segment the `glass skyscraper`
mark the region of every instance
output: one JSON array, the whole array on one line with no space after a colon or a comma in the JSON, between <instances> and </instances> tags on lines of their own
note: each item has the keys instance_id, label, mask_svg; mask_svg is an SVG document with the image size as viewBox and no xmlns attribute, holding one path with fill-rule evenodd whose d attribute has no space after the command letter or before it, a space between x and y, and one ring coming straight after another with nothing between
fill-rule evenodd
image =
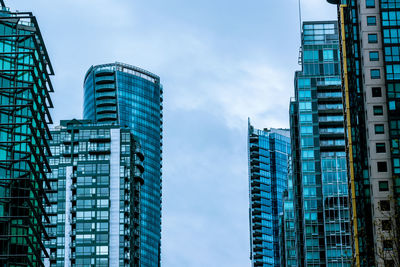
<instances>
[{"instance_id":1,"label":"glass skyscraper","mask_svg":"<svg viewBox=\"0 0 400 267\"><path fill-rule=\"evenodd\" d=\"M328 0L328 2L338 5L338 13L341 25L340 31L343 83L342 90L345 101L346 137L348 149L348 160L352 205L353 231L354 235L352 239L354 260L355 266L400 266L400 123L400 34L400 0L356 0L350 1Z\"/></svg>"},{"instance_id":2,"label":"glass skyscraper","mask_svg":"<svg viewBox=\"0 0 400 267\"><path fill-rule=\"evenodd\" d=\"M286 243L291 244L289 254L297 256L297 262L292 260L287 262L287 266L351 266L351 237L349 201L345 146L343 109L341 89L339 44L337 22L333 21L324 22L304 22L302 34L302 70L295 73L295 96L290 105L290 117L292 152L291 188L293 195L293 209L290 204L290 196L285 203L285 209L290 215L294 211L296 239L290 234ZM292 216L287 216L286 221L290 226L293 221Z\"/></svg>"},{"instance_id":3,"label":"glass skyscraper","mask_svg":"<svg viewBox=\"0 0 400 267\"><path fill-rule=\"evenodd\" d=\"M290 145L289 130L285 129L274 129L256 130L249 122L248 129L248 147L249 167L250 227L251 253L252 266L280 266L280 261L279 216L282 212L283 204L283 195L287 185L288 157L290 154Z\"/></svg>"},{"instance_id":4,"label":"glass skyscraper","mask_svg":"<svg viewBox=\"0 0 400 267\"><path fill-rule=\"evenodd\" d=\"M48 237L43 224L50 221L44 209L50 204L45 191L51 187L46 175L51 170L47 158L50 152L47 140L50 136L48 125L52 123L49 110L53 106L49 93L54 92L49 76L53 74L53 70L36 18L29 12L12 12L0 1L1 6L0 15L0 156L0 266L42 266L42 255L49 257L43 245L42 233L44 238Z\"/></svg>"},{"instance_id":5,"label":"glass skyscraper","mask_svg":"<svg viewBox=\"0 0 400 267\"><path fill-rule=\"evenodd\" d=\"M281 258L281 267L290 266L297 266L297 254L298 256L297 247L298 238L296 235L296 219L294 205L294 196L293 177L292 168L291 157L289 157L289 166L287 179L287 189L284 194L283 201L283 211L280 215L280 236Z\"/></svg>"},{"instance_id":6,"label":"glass skyscraper","mask_svg":"<svg viewBox=\"0 0 400 267\"><path fill-rule=\"evenodd\" d=\"M48 178L52 187L47 196L52 205L46 208L51 223L45 224L50 239L44 242L50 258L44 260L45 266L74 266L78 267L99 266L140 267L140 193L143 182L142 174L144 170L143 163L144 157L140 150L140 144L128 128L111 125L92 124L90 120L72 120L70 121L61 121L61 125L56 127L52 132L53 139L49 142L52 155L49 160L52 171Z\"/></svg>"},{"instance_id":7,"label":"glass skyscraper","mask_svg":"<svg viewBox=\"0 0 400 267\"><path fill-rule=\"evenodd\" d=\"M121 63L91 66L86 75L84 82L84 118L103 123L115 123L129 128L134 135L138 137L145 157L144 165L145 169L144 178L146 182L143 186L141 193L142 198L141 207L142 230L141 235L141 264L145 267L160 266L161 232L161 193L162 181L161 177L162 145L162 96L163 90L158 76L139 68Z\"/></svg>"}]
</instances>

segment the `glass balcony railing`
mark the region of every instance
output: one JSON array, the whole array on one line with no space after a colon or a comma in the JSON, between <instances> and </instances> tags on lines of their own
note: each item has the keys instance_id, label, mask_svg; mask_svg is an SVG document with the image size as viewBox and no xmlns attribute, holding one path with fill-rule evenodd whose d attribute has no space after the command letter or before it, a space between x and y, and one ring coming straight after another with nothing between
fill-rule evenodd
<instances>
[{"instance_id":1,"label":"glass balcony railing","mask_svg":"<svg viewBox=\"0 0 400 267\"><path fill-rule=\"evenodd\" d=\"M116 95L115 91L111 92L97 92L96 95L96 99L109 98L115 98L116 96Z\"/></svg>"},{"instance_id":2,"label":"glass balcony railing","mask_svg":"<svg viewBox=\"0 0 400 267\"><path fill-rule=\"evenodd\" d=\"M96 92L111 91L115 90L115 84L113 83L109 84L100 84L96 85Z\"/></svg>"},{"instance_id":3,"label":"glass balcony railing","mask_svg":"<svg viewBox=\"0 0 400 267\"><path fill-rule=\"evenodd\" d=\"M98 106L111 105L116 105L116 101L112 99L100 99L96 101L96 105Z\"/></svg>"},{"instance_id":4,"label":"glass balcony railing","mask_svg":"<svg viewBox=\"0 0 400 267\"><path fill-rule=\"evenodd\" d=\"M107 81L111 82L115 81L115 76L113 75L108 75L104 76L98 76L95 78L95 82L98 83L105 82L109 82Z\"/></svg>"}]
</instances>

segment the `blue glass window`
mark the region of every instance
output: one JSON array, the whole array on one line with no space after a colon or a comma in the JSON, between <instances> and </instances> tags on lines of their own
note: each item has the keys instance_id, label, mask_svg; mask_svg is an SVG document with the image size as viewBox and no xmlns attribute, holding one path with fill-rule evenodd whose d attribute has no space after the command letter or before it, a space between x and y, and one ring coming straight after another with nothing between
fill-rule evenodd
<instances>
[{"instance_id":1,"label":"blue glass window","mask_svg":"<svg viewBox=\"0 0 400 267\"><path fill-rule=\"evenodd\" d=\"M376 17L374 16L368 16L367 19L367 24L368 26L372 26L376 25Z\"/></svg>"},{"instance_id":2,"label":"blue glass window","mask_svg":"<svg viewBox=\"0 0 400 267\"><path fill-rule=\"evenodd\" d=\"M319 60L319 55L318 50L305 50L304 53L303 58L304 56L304 62L318 62Z\"/></svg>"},{"instance_id":3,"label":"blue glass window","mask_svg":"<svg viewBox=\"0 0 400 267\"><path fill-rule=\"evenodd\" d=\"M383 106L379 105L375 106L373 106L373 114L377 116L383 115Z\"/></svg>"},{"instance_id":4,"label":"blue glass window","mask_svg":"<svg viewBox=\"0 0 400 267\"><path fill-rule=\"evenodd\" d=\"M395 64L393 65L387 65L386 68L387 79L389 80L398 79L400 78L400 66L399 64Z\"/></svg>"},{"instance_id":5,"label":"blue glass window","mask_svg":"<svg viewBox=\"0 0 400 267\"><path fill-rule=\"evenodd\" d=\"M379 52L377 51L372 51L370 52L369 53L369 57L370 61L379 61Z\"/></svg>"},{"instance_id":6,"label":"blue glass window","mask_svg":"<svg viewBox=\"0 0 400 267\"><path fill-rule=\"evenodd\" d=\"M366 0L366 7L369 8L374 8L375 6L375 0Z\"/></svg>"},{"instance_id":7,"label":"blue glass window","mask_svg":"<svg viewBox=\"0 0 400 267\"><path fill-rule=\"evenodd\" d=\"M301 88L309 88L311 85L311 80L308 78L301 78L303 79L299 79L298 82L298 87Z\"/></svg>"},{"instance_id":8,"label":"blue glass window","mask_svg":"<svg viewBox=\"0 0 400 267\"><path fill-rule=\"evenodd\" d=\"M323 57L324 61L333 61L334 59L334 51L332 50L323 50Z\"/></svg>"},{"instance_id":9,"label":"blue glass window","mask_svg":"<svg viewBox=\"0 0 400 267\"><path fill-rule=\"evenodd\" d=\"M384 134L384 125L382 124L376 124L375 126L374 124L375 134Z\"/></svg>"},{"instance_id":10,"label":"blue glass window","mask_svg":"<svg viewBox=\"0 0 400 267\"><path fill-rule=\"evenodd\" d=\"M368 42L371 43L377 43L378 41L378 39L377 34L368 34Z\"/></svg>"},{"instance_id":11,"label":"blue glass window","mask_svg":"<svg viewBox=\"0 0 400 267\"><path fill-rule=\"evenodd\" d=\"M380 181L379 184L379 191L387 191L389 190L389 186L388 181Z\"/></svg>"},{"instance_id":12,"label":"blue glass window","mask_svg":"<svg viewBox=\"0 0 400 267\"><path fill-rule=\"evenodd\" d=\"M380 77L380 69L372 69L370 70L371 78L372 79L380 79L381 75Z\"/></svg>"}]
</instances>

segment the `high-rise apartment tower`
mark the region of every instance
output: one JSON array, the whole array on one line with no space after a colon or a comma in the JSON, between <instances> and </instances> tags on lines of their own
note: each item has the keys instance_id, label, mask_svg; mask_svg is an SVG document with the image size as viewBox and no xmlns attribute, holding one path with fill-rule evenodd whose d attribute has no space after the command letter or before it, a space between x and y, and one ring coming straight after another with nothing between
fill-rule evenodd
<instances>
[{"instance_id":1,"label":"high-rise apartment tower","mask_svg":"<svg viewBox=\"0 0 400 267\"><path fill-rule=\"evenodd\" d=\"M280 266L279 223L279 215L282 211L283 205L283 195L287 185L288 157L290 154L290 145L289 130L285 129L272 129L258 130L251 126L249 121L248 130L248 147L249 167L250 227L251 255L252 266L267 266L276 267Z\"/></svg>"},{"instance_id":2,"label":"high-rise apartment tower","mask_svg":"<svg viewBox=\"0 0 400 267\"><path fill-rule=\"evenodd\" d=\"M348 161L351 193L353 238L353 261L356 266L400 266L400 140L400 14L400 0L359 0L349 1L329 0L327 1L338 6L338 11L340 26L341 55L342 59L342 89L345 102L346 134Z\"/></svg>"},{"instance_id":3,"label":"high-rise apartment tower","mask_svg":"<svg viewBox=\"0 0 400 267\"><path fill-rule=\"evenodd\" d=\"M49 161L52 171L48 178L54 190L47 193L51 205L47 210L51 222L45 224L50 237L44 244L51 258L44 260L45 266L93 266L140 267L140 193L143 182L142 176L144 168L142 163L144 159L139 143L128 128L109 124L105 125L93 124L88 120L63 121L52 132L53 140L49 141L52 154Z\"/></svg>"},{"instance_id":4,"label":"high-rise apartment tower","mask_svg":"<svg viewBox=\"0 0 400 267\"><path fill-rule=\"evenodd\" d=\"M128 127L139 140L145 157L144 165L145 169L144 178L146 182L142 187L141 216L142 221L141 242L141 263L143 267L157 267L160 263L161 235L161 195L162 181L161 177L162 145L162 96L163 90L158 76L139 68L121 63L92 66L87 72L84 82L84 118L100 123L113 123Z\"/></svg>"},{"instance_id":5,"label":"high-rise apartment tower","mask_svg":"<svg viewBox=\"0 0 400 267\"><path fill-rule=\"evenodd\" d=\"M293 194L293 209L290 205L289 199L285 200L285 211L294 213L296 238L288 234L286 243L291 245L286 249L289 254L287 266L351 266L351 244L350 213L349 209L343 111L341 88L339 45L337 21L323 21L319 22L304 22L302 28L301 60L302 70L295 73L295 96L290 105L290 120L292 149L291 190ZM289 226L293 221L293 217L284 215ZM296 255L297 261L293 261L292 255ZM291 226L290 231L294 232Z\"/></svg>"}]
</instances>

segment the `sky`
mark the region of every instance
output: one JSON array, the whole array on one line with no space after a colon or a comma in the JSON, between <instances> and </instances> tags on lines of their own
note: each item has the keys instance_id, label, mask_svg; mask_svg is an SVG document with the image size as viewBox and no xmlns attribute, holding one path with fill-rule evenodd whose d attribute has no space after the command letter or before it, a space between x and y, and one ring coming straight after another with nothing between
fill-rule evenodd
<instances>
[{"instance_id":1,"label":"sky","mask_svg":"<svg viewBox=\"0 0 400 267\"><path fill-rule=\"evenodd\" d=\"M52 79L54 87L52 116L55 123L62 119L82 118L83 91L82 87L84 75L90 66L118 61L137 66L159 75L164 88L164 121L162 235L162 267L237 267L250 266L249 252L247 141L247 122L248 116L257 128L288 127L288 105L293 92L293 81L294 71L299 69L298 60L300 42L298 0L252 0L248 1L226 0L83 0L4 0L12 10L32 11L37 18L56 74ZM336 20L336 8L322 0L302 0L302 20Z\"/></svg>"}]
</instances>

